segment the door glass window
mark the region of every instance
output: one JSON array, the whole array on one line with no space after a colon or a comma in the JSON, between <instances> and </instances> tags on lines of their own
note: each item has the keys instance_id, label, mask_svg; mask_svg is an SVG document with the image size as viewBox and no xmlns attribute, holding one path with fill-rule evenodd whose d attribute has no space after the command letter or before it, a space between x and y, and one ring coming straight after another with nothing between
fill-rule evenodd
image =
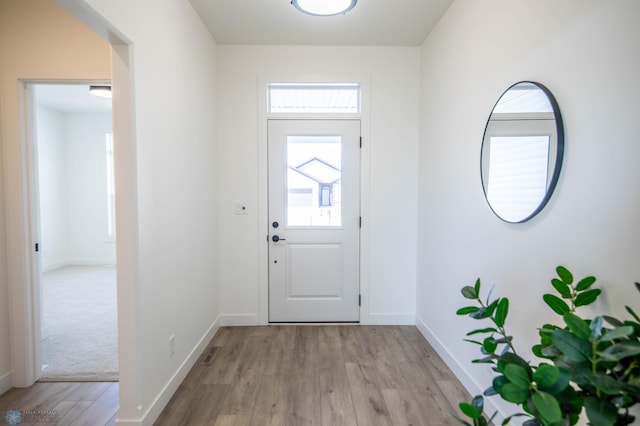
<instances>
[{"instance_id":1,"label":"door glass window","mask_svg":"<svg viewBox=\"0 0 640 426\"><path fill-rule=\"evenodd\" d=\"M342 141L340 136L287 136L287 225L295 227L336 227L342 225L342 216L341 212L342 200L341 195L342 173Z\"/></svg>"}]
</instances>

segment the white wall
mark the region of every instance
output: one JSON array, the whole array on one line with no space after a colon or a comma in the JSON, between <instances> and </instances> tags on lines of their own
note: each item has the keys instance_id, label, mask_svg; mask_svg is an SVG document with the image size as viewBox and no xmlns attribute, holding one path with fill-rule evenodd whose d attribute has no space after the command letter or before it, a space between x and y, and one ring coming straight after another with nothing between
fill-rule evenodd
<instances>
[{"instance_id":1,"label":"white wall","mask_svg":"<svg viewBox=\"0 0 640 426\"><path fill-rule=\"evenodd\" d=\"M92 113L64 113L65 128L67 171L68 205L68 232L69 239L67 263L78 265L115 264L115 242L106 240L107 207L105 134L111 132L111 113Z\"/></svg>"},{"instance_id":2,"label":"white wall","mask_svg":"<svg viewBox=\"0 0 640 426\"><path fill-rule=\"evenodd\" d=\"M542 294L553 291L549 283L557 265L565 265L580 277L595 275L605 294L596 311L626 317L623 305L640 306L640 296L632 286L640 277L640 194L638 190L640 147L637 140L640 130L640 50L636 47L640 36L640 3L635 0L608 1L584 0L531 2L504 0L488 2L457 0L423 45L419 203L417 315L420 326L474 393L479 393L490 385L488 369L468 362L479 354L474 346L461 340L476 324L471 319L456 317L455 311L466 304L459 290L481 276L486 292L495 284L494 297L510 297L512 306L507 325L521 353L528 354L537 337L536 327L547 321L559 322L542 301ZM507 87L520 80L533 80L543 83L555 94L564 119L566 139L565 160L556 192L542 213L525 224L506 224L493 215L484 199L479 171L481 143L485 122L496 100Z\"/></svg>"},{"instance_id":3,"label":"white wall","mask_svg":"<svg viewBox=\"0 0 640 426\"><path fill-rule=\"evenodd\" d=\"M37 125L41 235L41 268L45 271L66 265L96 265L115 264L115 242L106 240L106 213L107 207L105 133L111 133L111 113L93 113L60 112L45 106L39 106L37 110Z\"/></svg>"},{"instance_id":4,"label":"white wall","mask_svg":"<svg viewBox=\"0 0 640 426\"><path fill-rule=\"evenodd\" d=\"M0 245L6 245L6 251L0 246L0 393L12 386L27 386L34 378L29 376L29 359L25 355L30 344L26 330L33 313L25 309L25 302L31 293L24 285L29 279L29 264L25 254L30 246L26 220L26 195L24 191L27 185L23 168L26 162L25 151L20 139L20 116L19 79L46 79L109 80L109 45L51 1L33 0L5 0L0 3L0 103L0 124L3 161L0 165L3 187L0 191L0 204L2 224L0 232Z\"/></svg>"},{"instance_id":5,"label":"white wall","mask_svg":"<svg viewBox=\"0 0 640 426\"><path fill-rule=\"evenodd\" d=\"M39 184L41 249L41 267L44 272L67 264L68 243L67 194L66 155L63 120L63 114L56 110L43 106L38 106L36 111L37 125L38 169Z\"/></svg>"},{"instance_id":6,"label":"white wall","mask_svg":"<svg viewBox=\"0 0 640 426\"><path fill-rule=\"evenodd\" d=\"M259 116L259 90L267 90L257 85L262 78L305 79L357 78L363 76L370 78L370 114L363 130L365 148L363 152L363 243L362 252L366 262L362 271L364 310L360 319L370 323L413 323L415 316L415 281L417 165L420 48L391 48L280 46L227 46L218 47L218 127L220 168L218 173L220 212L219 222L220 252L221 311L224 322L230 324L249 324L257 322L266 309L260 298L266 260L261 257L266 247L267 218L259 215L267 200L261 198L266 178L259 173L266 168L265 148L258 145L265 142L259 138L266 127L265 118ZM239 201L248 203L248 215L234 215L234 203Z\"/></svg>"},{"instance_id":7,"label":"white wall","mask_svg":"<svg viewBox=\"0 0 640 426\"><path fill-rule=\"evenodd\" d=\"M119 284L120 404L118 424L152 424L216 330L219 309L218 286L216 159L216 45L189 3L182 0L162 1L79 0L63 2L68 7L98 25L122 34L130 44L128 49L114 49L114 135L116 142L126 140L126 146L116 147L116 161L131 167L116 170L116 179L124 174L131 180L132 186L118 185L116 190L127 203L116 208L125 215L132 234L123 242L118 215L118 255L127 252L131 261L125 272L132 280L126 288L120 280L120 258L118 262ZM119 138L118 101L131 108L131 133ZM129 87L116 86L118 76L128 76ZM175 354L169 355L169 337L175 335ZM121 299L121 289L127 296Z\"/></svg>"}]
</instances>

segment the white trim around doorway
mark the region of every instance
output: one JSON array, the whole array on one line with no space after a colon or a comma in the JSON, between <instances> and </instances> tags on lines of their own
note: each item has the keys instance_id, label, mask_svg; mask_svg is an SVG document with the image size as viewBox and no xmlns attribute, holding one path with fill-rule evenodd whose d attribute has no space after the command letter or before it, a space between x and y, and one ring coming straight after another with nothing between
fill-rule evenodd
<instances>
[{"instance_id":1,"label":"white trim around doorway","mask_svg":"<svg viewBox=\"0 0 640 426\"><path fill-rule=\"evenodd\" d=\"M318 119L359 119L361 123L362 146L361 155L361 178L360 205L362 220L360 236L360 289L362 300L360 308L360 324L369 324L371 320L369 313L369 252L370 229L369 225L370 209L370 129L371 79L369 75L356 74L356 75L264 75L258 76L258 124L258 195L259 281L259 303L258 324L268 325L269 294L268 281L268 243L266 237L269 233L268 222L268 190L267 123L269 119L303 119L307 120ZM355 114L267 113L267 89L269 83L361 83L361 113ZM245 325L232 320L243 319L227 317L224 322L230 325Z\"/></svg>"}]
</instances>

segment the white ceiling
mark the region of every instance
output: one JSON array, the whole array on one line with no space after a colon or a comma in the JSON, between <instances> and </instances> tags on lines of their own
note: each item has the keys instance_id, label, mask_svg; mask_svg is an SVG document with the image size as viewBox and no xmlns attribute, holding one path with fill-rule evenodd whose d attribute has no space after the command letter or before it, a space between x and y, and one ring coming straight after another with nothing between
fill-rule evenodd
<instances>
[{"instance_id":1,"label":"white ceiling","mask_svg":"<svg viewBox=\"0 0 640 426\"><path fill-rule=\"evenodd\" d=\"M333 17L315 17L304 14L295 9L288 0L189 0L218 44L287 45L395 46L420 46L454 0L359 0L355 8L347 14ZM105 112L111 110L111 101L88 94L88 85L38 85L36 98L37 103L65 112Z\"/></svg>"},{"instance_id":2,"label":"white ceiling","mask_svg":"<svg viewBox=\"0 0 640 426\"><path fill-rule=\"evenodd\" d=\"M453 0L359 0L354 9L345 15L330 17L316 17L304 14L295 9L288 0L189 0L218 44L297 45L341 45L364 46L420 46Z\"/></svg>"}]
</instances>

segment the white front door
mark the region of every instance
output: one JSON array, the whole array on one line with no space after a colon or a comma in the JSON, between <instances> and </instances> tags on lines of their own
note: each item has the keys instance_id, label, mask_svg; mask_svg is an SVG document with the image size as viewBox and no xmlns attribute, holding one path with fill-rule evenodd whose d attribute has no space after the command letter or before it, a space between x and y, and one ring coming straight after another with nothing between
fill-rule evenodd
<instances>
[{"instance_id":1,"label":"white front door","mask_svg":"<svg viewBox=\"0 0 640 426\"><path fill-rule=\"evenodd\" d=\"M269 322L359 322L359 247L360 211L360 120L268 120L269 201Z\"/></svg>"}]
</instances>

